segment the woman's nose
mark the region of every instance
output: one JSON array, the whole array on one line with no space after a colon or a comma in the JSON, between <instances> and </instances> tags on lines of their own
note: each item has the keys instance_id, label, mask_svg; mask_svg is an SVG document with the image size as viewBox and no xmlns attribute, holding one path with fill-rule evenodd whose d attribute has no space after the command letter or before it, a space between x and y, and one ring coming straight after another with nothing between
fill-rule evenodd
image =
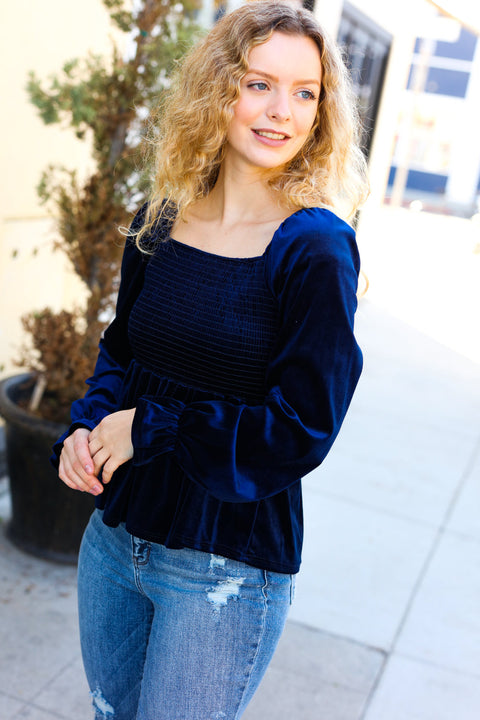
<instances>
[{"instance_id":1,"label":"woman's nose","mask_svg":"<svg viewBox=\"0 0 480 720\"><path fill-rule=\"evenodd\" d=\"M290 103L287 94L278 92L273 96L269 107L267 111L267 117L274 121L279 121L283 122L290 119L291 115Z\"/></svg>"}]
</instances>

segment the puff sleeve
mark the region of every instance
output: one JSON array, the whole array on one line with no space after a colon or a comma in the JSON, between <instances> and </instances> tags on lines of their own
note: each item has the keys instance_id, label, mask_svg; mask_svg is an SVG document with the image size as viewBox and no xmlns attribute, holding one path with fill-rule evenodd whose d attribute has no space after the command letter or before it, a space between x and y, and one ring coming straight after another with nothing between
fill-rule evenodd
<instances>
[{"instance_id":1,"label":"puff sleeve","mask_svg":"<svg viewBox=\"0 0 480 720\"><path fill-rule=\"evenodd\" d=\"M353 229L327 210L312 209L301 212L301 221L286 221L277 232L266 253L265 280L278 303L280 318L280 331L266 372L266 395L263 404L251 405L220 400L191 402L187 405L173 398L144 396L138 400L132 430L134 451L133 464L139 467L168 451L187 476L221 501L234 502L258 501L280 492L312 470L323 461L340 429L361 372L362 355L354 336L354 319L359 260Z\"/></svg>"}]
</instances>

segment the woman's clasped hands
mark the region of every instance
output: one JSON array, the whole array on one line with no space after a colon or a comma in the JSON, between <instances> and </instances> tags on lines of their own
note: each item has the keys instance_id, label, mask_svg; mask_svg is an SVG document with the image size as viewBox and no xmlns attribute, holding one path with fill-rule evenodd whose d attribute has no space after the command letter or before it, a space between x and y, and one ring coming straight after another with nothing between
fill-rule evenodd
<instances>
[{"instance_id":1,"label":"woman's clasped hands","mask_svg":"<svg viewBox=\"0 0 480 720\"><path fill-rule=\"evenodd\" d=\"M102 484L106 484L110 481L115 470L121 465L133 457L133 447L131 439L131 431L135 408L113 413L107 416L91 431L85 428L77 428L64 442L59 464L59 477L70 488L97 495L104 491ZM102 472L102 483L98 478Z\"/></svg>"}]
</instances>

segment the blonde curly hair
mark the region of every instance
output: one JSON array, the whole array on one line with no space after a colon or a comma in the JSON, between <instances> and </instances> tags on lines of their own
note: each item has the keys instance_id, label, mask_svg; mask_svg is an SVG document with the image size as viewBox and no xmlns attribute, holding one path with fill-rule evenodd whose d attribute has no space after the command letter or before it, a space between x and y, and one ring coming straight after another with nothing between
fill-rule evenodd
<instances>
[{"instance_id":1,"label":"blonde curly hair","mask_svg":"<svg viewBox=\"0 0 480 720\"><path fill-rule=\"evenodd\" d=\"M160 217L177 214L182 218L189 205L209 194L215 184L225 151L227 132L240 91L240 83L248 70L248 56L252 48L267 41L275 31L312 38L319 50L322 68L322 84L316 119L307 141L294 158L269 178L268 183L280 195L279 200L294 211L304 207L320 206L330 208L346 218L351 217L368 194L365 160L358 144L360 127L350 80L339 50L308 10L285 3L259 0L242 6L223 17L212 29L182 60L156 122L156 140L155 177L142 228L135 238L139 246L142 237L152 231Z\"/></svg>"}]
</instances>

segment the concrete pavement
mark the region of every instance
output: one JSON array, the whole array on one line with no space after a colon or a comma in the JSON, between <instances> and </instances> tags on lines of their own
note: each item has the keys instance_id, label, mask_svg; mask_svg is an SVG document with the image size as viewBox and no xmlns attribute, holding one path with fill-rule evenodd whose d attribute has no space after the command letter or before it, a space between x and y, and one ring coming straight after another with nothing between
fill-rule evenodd
<instances>
[{"instance_id":1,"label":"concrete pavement","mask_svg":"<svg viewBox=\"0 0 480 720\"><path fill-rule=\"evenodd\" d=\"M365 369L346 421L334 448L322 467L305 479L305 552L289 623L264 682L244 717L248 720L478 720L480 713L480 301L480 255L475 253L475 236L468 221L386 209L363 218L358 237L371 287L357 314L357 334L365 356ZM0 531L0 719L86 720L92 716L78 648L74 569L50 564L25 555L11 546ZM0 518L8 517L8 494L4 480L0 485Z\"/></svg>"}]
</instances>

